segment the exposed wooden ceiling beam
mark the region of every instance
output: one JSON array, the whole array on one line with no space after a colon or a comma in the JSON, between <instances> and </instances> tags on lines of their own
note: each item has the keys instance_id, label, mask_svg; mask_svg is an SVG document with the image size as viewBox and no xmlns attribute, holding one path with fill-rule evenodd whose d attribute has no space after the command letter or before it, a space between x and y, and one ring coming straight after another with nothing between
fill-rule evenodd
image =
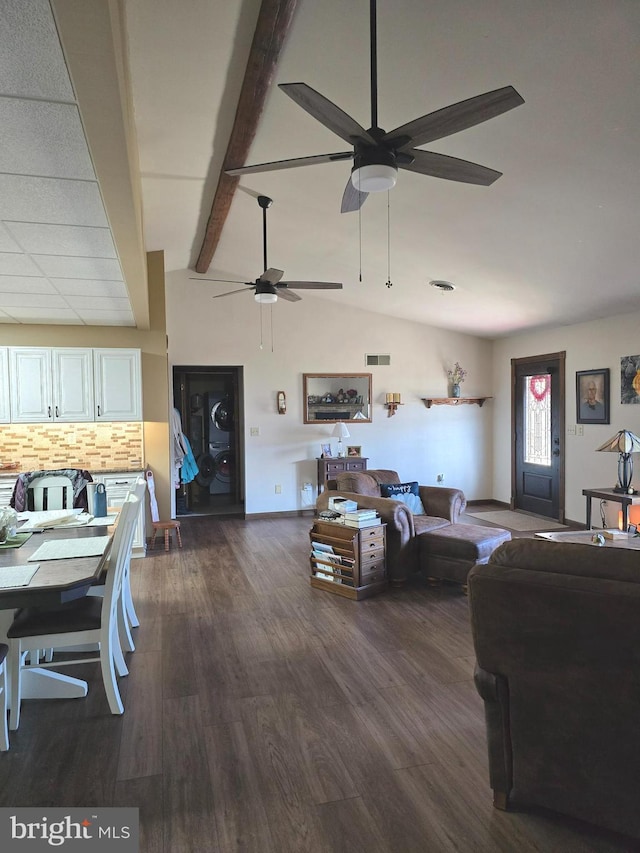
<instances>
[{"instance_id":1,"label":"exposed wooden ceiling beam","mask_svg":"<svg viewBox=\"0 0 640 853\"><path fill-rule=\"evenodd\" d=\"M238 176L225 175L225 169L244 165L254 138L285 39L290 29L294 13L298 0L262 0L255 31L228 146L219 178L203 242L195 268L198 273L207 273L218 244L239 180Z\"/></svg>"}]
</instances>

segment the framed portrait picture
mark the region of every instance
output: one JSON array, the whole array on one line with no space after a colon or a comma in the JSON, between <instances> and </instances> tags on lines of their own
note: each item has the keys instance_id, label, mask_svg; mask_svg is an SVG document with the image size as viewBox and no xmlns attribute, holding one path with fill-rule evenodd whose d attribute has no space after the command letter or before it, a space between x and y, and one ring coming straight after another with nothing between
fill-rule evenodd
<instances>
[{"instance_id":1,"label":"framed portrait picture","mask_svg":"<svg viewBox=\"0 0 640 853\"><path fill-rule=\"evenodd\" d=\"M361 446L347 446L347 457L361 457Z\"/></svg>"},{"instance_id":2,"label":"framed portrait picture","mask_svg":"<svg viewBox=\"0 0 640 853\"><path fill-rule=\"evenodd\" d=\"M322 444L321 445L321 458L331 458L332 456L331 446L330 443Z\"/></svg>"},{"instance_id":3,"label":"framed portrait picture","mask_svg":"<svg viewBox=\"0 0 640 853\"><path fill-rule=\"evenodd\" d=\"M605 369L581 371L576 372L576 422L580 424L610 424L609 403L609 367Z\"/></svg>"}]
</instances>

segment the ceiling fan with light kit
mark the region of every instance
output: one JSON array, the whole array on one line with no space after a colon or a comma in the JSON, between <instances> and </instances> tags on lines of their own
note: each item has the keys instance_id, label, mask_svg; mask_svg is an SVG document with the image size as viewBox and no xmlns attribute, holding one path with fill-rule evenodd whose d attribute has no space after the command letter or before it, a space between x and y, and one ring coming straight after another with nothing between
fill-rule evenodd
<instances>
[{"instance_id":1,"label":"ceiling fan with light kit","mask_svg":"<svg viewBox=\"0 0 640 853\"><path fill-rule=\"evenodd\" d=\"M343 284L336 282L304 281L281 281L285 271L268 267L267 256L267 224L266 212L273 202L271 198L260 194L257 199L263 215L263 251L264 271L254 282L243 282L226 279L217 279L202 277L191 277L192 280L244 284L253 291L256 302L263 304L271 304L277 302L278 296L290 302L300 301L301 297L293 291L298 290L338 290L343 288ZM246 293L251 292L243 288L215 295L213 298L219 298L238 293Z\"/></svg>"},{"instance_id":2,"label":"ceiling fan with light kit","mask_svg":"<svg viewBox=\"0 0 640 853\"><path fill-rule=\"evenodd\" d=\"M506 86L459 102L418 118L387 132L378 126L377 91L377 33L376 0L370 0L371 112L371 127L367 130L337 106L305 83L278 84L280 89L317 120L352 146L353 150L277 161L225 170L226 174L236 176L353 159L354 164L342 198L341 213L359 210L370 192L386 191L395 186L398 168L447 180L489 186L503 173L490 168L446 155L422 150L417 147L477 125L523 104L524 100L512 86Z\"/></svg>"}]
</instances>

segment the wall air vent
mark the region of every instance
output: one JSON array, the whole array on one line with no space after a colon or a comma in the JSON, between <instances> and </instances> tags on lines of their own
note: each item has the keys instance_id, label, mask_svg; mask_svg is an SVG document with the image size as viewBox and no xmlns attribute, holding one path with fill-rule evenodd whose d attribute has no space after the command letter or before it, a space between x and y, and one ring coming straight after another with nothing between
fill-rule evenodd
<instances>
[{"instance_id":1,"label":"wall air vent","mask_svg":"<svg viewBox=\"0 0 640 853\"><path fill-rule=\"evenodd\" d=\"M365 354L365 366L390 366L391 359L389 354Z\"/></svg>"}]
</instances>

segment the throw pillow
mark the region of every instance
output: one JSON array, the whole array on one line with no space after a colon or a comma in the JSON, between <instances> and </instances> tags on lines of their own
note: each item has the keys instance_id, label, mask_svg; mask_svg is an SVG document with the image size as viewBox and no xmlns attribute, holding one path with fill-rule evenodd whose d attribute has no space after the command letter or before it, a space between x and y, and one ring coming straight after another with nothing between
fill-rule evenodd
<instances>
[{"instance_id":1,"label":"throw pillow","mask_svg":"<svg viewBox=\"0 0 640 853\"><path fill-rule=\"evenodd\" d=\"M404 503L414 515L425 515L426 512L419 496L419 485L417 481L402 483L380 484L380 493L382 497L387 497Z\"/></svg>"}]
</instances>

